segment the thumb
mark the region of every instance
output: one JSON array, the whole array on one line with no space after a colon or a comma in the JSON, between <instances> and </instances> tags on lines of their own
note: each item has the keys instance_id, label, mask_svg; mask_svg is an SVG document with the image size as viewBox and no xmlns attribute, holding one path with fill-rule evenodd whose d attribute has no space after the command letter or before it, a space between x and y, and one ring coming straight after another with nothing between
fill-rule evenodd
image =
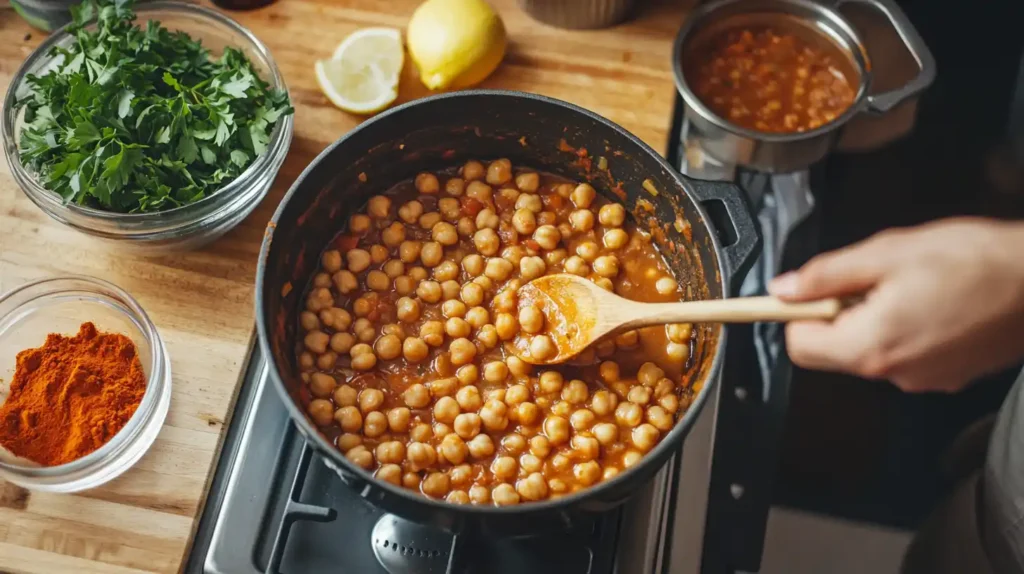
<instances>
[{"instance_id":1,"label":"thumb","mask_svg":"<svg viewBox=\"0 0 1024 574\"><path fill-rule=\"evenodd\" d=\"M891 255L879 247L879 242L869 240L841 249L816 256L799 269L776 277L768 286L769 293L784 299L793 300L809 300L862 293L873 287L890 267Z\"/></svg>"}]
</instances>

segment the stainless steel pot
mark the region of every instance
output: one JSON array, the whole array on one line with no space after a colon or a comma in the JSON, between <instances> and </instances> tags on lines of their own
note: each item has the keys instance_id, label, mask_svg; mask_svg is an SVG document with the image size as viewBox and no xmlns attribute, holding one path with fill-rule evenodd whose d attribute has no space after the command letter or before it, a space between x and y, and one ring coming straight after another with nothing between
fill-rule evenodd
<instances>
[{"instance_id":1,"label":"stainless steel pot","mask_svg":"<svg viewBox=\"0 0 1024 574\"><path fill-rule=\"evenodd\" d=\"M693 12L677 35L673 55L675 82L685 104L685 117L690 125L691 135L698 138L705 153L721 162L773 173L802 170L822 158L834 147L844 127L860 113L881 114L924 91L935 80L936 68L932 54L903 12L892 0L839 0L828 6L805 0L721 0L699 7ZM846 53L859 74L856 100L847 111L831 122L813 130L793 134L764 133L740 127L714 113L692 91L686 81L681 63L688 45L700 32L740 25L762 25L780 21L796 22L825 36ZM918 65L919 71L913 79L898 89L871 95L872 67L866 47L857 31L837 10L841 5L852 3L868 5L885 15Z\"/></svg>"}]
</instances>

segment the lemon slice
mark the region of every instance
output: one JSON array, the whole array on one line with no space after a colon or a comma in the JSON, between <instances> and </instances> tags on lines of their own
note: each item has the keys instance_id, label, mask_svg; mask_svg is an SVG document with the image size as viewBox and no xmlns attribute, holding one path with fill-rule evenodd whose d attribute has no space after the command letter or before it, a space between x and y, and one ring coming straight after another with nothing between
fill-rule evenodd
<instances>
[{"instance_id":1,"label":"lemon slice","mask_svg":"<svg viewBox=\"0 0 1024 574\"><path fill-rule=\"evenodd\" d=\"M401 34L396 28L363 28L349 35L336 49L331 59L317 61L315 65L316 78L322 91L334 105L346 111L359 114L375 113L388 107L398 97L398 84L404 60L404 53Z\"/></svg>"}]
</instances>

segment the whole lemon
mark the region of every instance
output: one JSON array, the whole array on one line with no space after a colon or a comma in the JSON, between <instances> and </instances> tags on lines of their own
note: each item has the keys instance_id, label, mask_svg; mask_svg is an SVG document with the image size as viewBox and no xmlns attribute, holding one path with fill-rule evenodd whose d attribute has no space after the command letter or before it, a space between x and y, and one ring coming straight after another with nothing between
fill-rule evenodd
<instances>
[{"instance_id":1,"label":"whole lemon","mask_svg":"<svg viewBox=\"0 0 1024 574\"><path fill-rule=\"evenodd\" d=\"M504 55L507 43L504 25L491 6L483 0L427 0L415 10L408 25L407 36L407 45L411 58L418 68L423 84L432 90L465 88L481 82L498 66Z\"/></svg>"}]
</instances>

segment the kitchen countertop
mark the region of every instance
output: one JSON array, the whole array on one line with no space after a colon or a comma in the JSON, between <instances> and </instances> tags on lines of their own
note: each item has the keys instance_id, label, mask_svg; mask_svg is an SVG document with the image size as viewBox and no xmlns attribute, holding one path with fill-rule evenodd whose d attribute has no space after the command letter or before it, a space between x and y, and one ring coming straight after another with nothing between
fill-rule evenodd
<instances>
[{"instance_id":1,"label":"kitchen countertop","mask_svg":"<svg viewBox=\"0 0 1024 574\"><path fill-rule=\"evenodd\" d=\"M357 28L368 26L404 27L418 0L340 1L286 0L257 11L230 14L267 43L288 84L296 110L295 138L271 194L241 226L202 251L149 259L123 255L48 218L21 193L4 161L0 169L0 293L34 278L76 273L103 277L123 287L140 301L164 337L172 360L173 396L167 421L150 452L129 472L103 487L75 495L31 493L0 480L0 572L63 572L116 574L141 571L178 572L192 534L254 332L253 289L257 256L265 225L284 193L301 171L324 147L357 125L361 119L333 108L319 92L313 73L314 59L328 56L340 40ZM621 124L659 151L665 150L675 91L670 66L671 43L691 1L662 0L642 2L637 18L628 24L601 31L565 31L535 23L519 10L513 0L492 0L509 29L510 47L503 64L482 86L535 92L576 103ZM4 92L24 59L46 34L31 28L6 7L0 10L0 87ZM400 102L428 95L407 63L400 90Z\"/></svg>"}]
</instances>

